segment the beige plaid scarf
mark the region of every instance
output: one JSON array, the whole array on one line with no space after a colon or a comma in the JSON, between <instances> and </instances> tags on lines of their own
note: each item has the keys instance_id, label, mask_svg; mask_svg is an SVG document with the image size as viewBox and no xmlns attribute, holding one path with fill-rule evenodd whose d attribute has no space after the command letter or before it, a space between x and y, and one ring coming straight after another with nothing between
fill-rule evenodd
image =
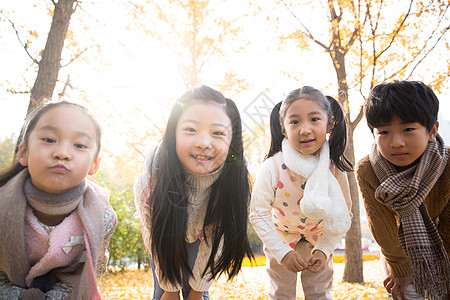
<instances>
[{"instance_id":1,"label":"beige plaid scarf","mask_svg":"<svg viewBox=\"0 0 450 300\"><path fill-rule=\"evenodd\" d=\"M431 219L423 202L426 197L446 167L449 156L448 150L441 137L437 135L436 139L428 144L419 162L407 169L400 172L380 154L375 142L368 156L374 171L381 183L375 192L375 196L378 201L389 206L398 213L399 219L398 237L411 262L413 269L414 283L417 291L430 299L440 299L447 294L450 283L450 267L449 258L434 223Z\"/></svg>"}]
</instances>

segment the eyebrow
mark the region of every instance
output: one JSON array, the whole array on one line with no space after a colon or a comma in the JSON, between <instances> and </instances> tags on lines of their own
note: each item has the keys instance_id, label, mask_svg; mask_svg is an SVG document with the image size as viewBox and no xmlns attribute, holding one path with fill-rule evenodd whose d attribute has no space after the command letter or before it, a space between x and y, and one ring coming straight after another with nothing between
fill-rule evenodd
<instances>
[{"instance_id":1,"label":"eyebrow","mask_svg":"<svg viewBox=\"0 0 450 300\"><path fill-rule=\"evenodd\" d=\"M46 125L37 129L37 130L42 131L48 130L57 132L61 131L58 127L51 125ZM83 131L75 131L76 135L81 136L87 137L88 139L93 140L92 136L87 133Z\"/></svg>"},{"instance_id":2,"label":"eyebrow","mask_svg":"<svg viewBox=\"0 0 450 300\"><path fill-rule=\"evenodd\" d=\"M320 114L322 113L319 111L313 111L309 113L308 112L308 116ZM301 115L297 114L290 114L292 115L288 115L288 118L294 117L298 117Z\"/></svg>"},{"instance_id":3,"label":"eyebrow","mask_svg":"<svg viewBox=\"0 0 450 300\"><path fill-rule=\"evenodd\" d=\"M216 126L223 127L227 129L227 128L231 127L231 123L230 122L230 126L223 123L215 122L217 123L213 123L210 125ZM186 119L188 120L184 120L180 123L182 124L183 123L192 123L199 124L200 122L196 120L190 119Z\"/></svg>"}]
</instances>

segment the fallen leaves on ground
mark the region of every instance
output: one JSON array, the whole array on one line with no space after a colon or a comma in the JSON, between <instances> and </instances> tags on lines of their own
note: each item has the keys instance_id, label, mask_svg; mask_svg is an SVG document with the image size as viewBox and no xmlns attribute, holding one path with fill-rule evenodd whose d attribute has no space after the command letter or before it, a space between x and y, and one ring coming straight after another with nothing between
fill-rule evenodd
<instances>
[{"instance_id":1,"label":"fallen leaves on ground","mask_svg":"<svg viewBox=\"0 0 450 300\"><path fill-rule=\"evenodd\" d=\"M225 277L221 276L210 288L210 298L219 300L228 299L267 299L268 278L266 272L265 267L258 263L259 267L243 267L241 272L233 281L227 282ZM108 273L98 281L103 300L104 299L151 299L153 291L153 283L152 272L141 270L131 269L122 273ZM344 263L334 263L335 273L333 287L331 291L334 299L388 299L386 292L382 284L384 277L379 261L364 261L364 272L365 284L353 284L340 282L342 278ZM297 287L297 299L304 299L304 295L301 288L300 275Z\"/></svg>"},{"instance_id":2,"label":"fallen leaves on ground","mask_svg":"<svg viewBox=\"0 0 450 300\"><path fill-rule=\"evenodd\" d=\"M242 264L243 267L256 266L265 266L266 262L266 257L262 255L257 255L259 256L255 256L255 261L251 262L247 257L244 257ZM379 259L379 255L371 254L363 254L363 261L370 261L377 260ZM345 255L334 255L333 258L333 263L343 263L345 259Z\"/></svg>"}]
</instances>

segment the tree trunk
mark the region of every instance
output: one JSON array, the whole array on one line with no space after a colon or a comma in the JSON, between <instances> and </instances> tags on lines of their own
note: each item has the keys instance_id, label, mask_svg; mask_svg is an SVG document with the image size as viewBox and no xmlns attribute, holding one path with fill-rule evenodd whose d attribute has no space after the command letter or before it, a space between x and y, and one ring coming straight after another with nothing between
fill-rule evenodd
<instances>
[{"instance_id":1,"label":"tree trunk","mask_svg":"<svg viewBox=\"0 0 450 300\"><path fill-rule=\"evenodd\" d=\"M352 220L352 224L345 238L345 265L343 277L343 282L356 283L364 283L363 271L362 248L361 237L360 214L359 196L355 173L347 173L348 177L352 202L352 211L353 215ZM353 128L349 128L348 143L348 147L346 153L346 157L355 165L353 137Z\"/></svg>"},{"instance_id":2,"label":"tree trunk","mask_svg":"<svg viewBox=\"0 0 450 300\"><path fill-rule=\"evenodd\" d=\"M349 184L352 203L352 212L353 214L351 226L345 237L345 265L343 277L343 282L358 283L364 283L361 238L360 214L359 203L359 197L358 188L355 175L353 172L347 173ZM344 109L346 121L348 125L347 146L345 153L345 155L350 162L355 166L355 162L353 140L353 128L351 128L348 94L348 87L346 78L345 59L345 55L341 49L340 51L340 43L336 43L335 46L336 51L333 51L332 60L337 75L339 95L338 98Z\"/></svg>"},{"instance_id":3,"label":"tree trunk","mask_svg":"<svg viewBox=\"0 0 450 300\"><path fill-rule=\"evenodd\" d=\"M42 58L39 63L39 67L37 77L31 92L30 101L28 108L27 114L35 107L43 101L46 101L52 98L53 93L58 77L59 70L61 66L60 61L65 39L68 29L71 16L75 10L74 6L75 0L59 0L55 5L52 22L45 47L42 53Z\"/></svg>"},{"instance_id":4,"label":"tree trunk","mask_svg":"<svg viewBox=\"0 0 450 300\"><path fill-rule=\"evenodd\" d=\"M27 116L33 109L41 104L41 103L51 99L53 94L61 64L60 65L62 51L64 46L64 42L69 26L71 16L75 10L74 3L78 0L59 0L55 5L51 27L47 39L45 47L42 53L42 58L38 64L38 74L32 89L31 90L30 100L26 115ZM15 154L17 154L25 129L24 124L18 138L15 149Z\"/></svg>"},{"instance_id":5,"label":"tree trunk","mask_svg":"<svg viewBox=\"0 0 450 300\"><path fill-rule=\"evenodd\" d=\"M138 254L137 261L137 269L140 270L141 268L142 261L141 256L142 255Z\"/></svg>"}]
</instances>

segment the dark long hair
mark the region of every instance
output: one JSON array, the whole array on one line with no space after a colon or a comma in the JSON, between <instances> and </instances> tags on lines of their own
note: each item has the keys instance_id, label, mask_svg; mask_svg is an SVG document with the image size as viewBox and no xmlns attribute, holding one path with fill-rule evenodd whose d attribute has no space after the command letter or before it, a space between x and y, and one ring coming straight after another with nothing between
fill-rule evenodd
<instances>
[{"instance_id":1,"label":"dark long hair","mask_svg":"<svg viewBox=\"0 0 450 300\"><path fill-rule=\"evenodd\" d=\"M31 133L34 129L39 120L45 113L54 108L64 105L71 105L80 108L86 115L90 117L95 126L96 132L96 140L98 147L96 154L98 156L101 146L101 129L98 123L84 106L74 103L66 101L59 101L61 102L47 103L39 107L34 108L26 118L22 136L18 138L20 140L18 144L23 144L26 148L28 145L28 141ZM0 174L0 187L4 185L11 179L16 175L26 168L19 163L17 159L17 153L18 149L17 147L14 159L10 167L5 171Z\"/></svg>"},{"instance_id":2,"label":"dark long hair","mask_svg":"<svg viewBox=\"0 0 450 300\"><path fill-rule=\"evenodd\" d=\"M282 100L280 102L276 104L272 110L270 117L270 125L271 139L269 151L266 155L265 158L266 159L274 155L282 149L282 142L284 138L284 136L282 133L282 129L280 117L280 108L282 104Z\"/></svg>"},{"instance_id":3,"label":"dark long hair","mask_svg":"<svg viewBox=\"0 0 450 300\"><path fill-rule=\"evenodd\" d=\"M225 272L230 279L237 275L240 269L244 256L253 257L247 235L247 219L250 194L248 175L248 171L244 161L243 150L241 121L238 109L233 101L224 97L221 93L209 87L203 85L186 92L175 104L171 112L159 151L159 160L152 162L151 168L156 170L152 180L155 189L150 193L151 213L151 246L152 254L156 259L160 268L162 277L171 282L181 283L183 275L192 274L188 264L185 240L187 225L187 212L188 200L184 189L185 177L185 171L176 153L176 129L178 121L185 109L194 103L203 102L215 102L222 105L232 124L232 139L226 160L219 178L212 185L203 226L203 235L206 236L205 227L212 224L213 230L211 237L211 253L202 276L211 269L212 278ZM216 257L222 238L223 242L222 252Z\"/></svg>"},{"instance_id":4,"label":"dark long hair","mask_svg":"<svg viewBox=\"0 0 450 300\"><path fill-rule=\"evenodd\" d=\"M330 158L339 169L346 172L353 170L353 167L349 160L345 157L344 153L347 141L347 130L345 118L343 111L337 100L330 96L325 96L318 90L309 86L305 86L289 93L285 100L276 104L272 110L270 118L271 140L269 151L266 156L266 159L272 156L281 150L284 137L282 133L282 126L283 120L288 109L294 102L300 99L314 101L320 105L326 113L329 121L334 120L334 126L333 126L329 136L330 154Z\"/></svg>"},{"instance_id":5,"label":"dark long hair","mask_svg":"<svg viewBox=\"0 0 450 300\"><path fill-rule=\"evenodd\" d=\"M338 101L334 98L327 95L326 97L329 102L331 106L331 110L334 121L334 125L331 131L329 136L330 154L331 159L341 171L349 172L353 171L353 167L350 161L345 157L344 153L346 149L347 141L347 126L344 114L341 106Z\"/></svg>"}]
</instances>

